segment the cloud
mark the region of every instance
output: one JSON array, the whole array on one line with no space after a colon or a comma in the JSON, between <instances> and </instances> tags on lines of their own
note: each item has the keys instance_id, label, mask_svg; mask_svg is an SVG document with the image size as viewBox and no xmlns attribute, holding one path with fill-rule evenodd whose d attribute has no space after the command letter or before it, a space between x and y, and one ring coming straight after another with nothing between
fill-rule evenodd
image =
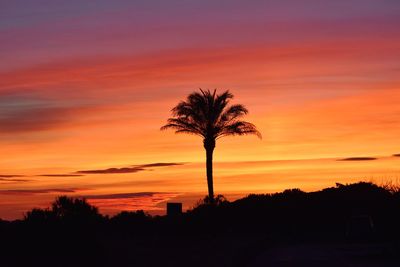
<instances>
[{"instance_id":1,"label":"cloud","mask_svg":"<svg viewBox=\"0 0 400 267\"><path fill-rule=\"evenodd\" d=\"M396 157L400 157L400 154L395 154L392 156Z\"/></svg>"},{"instance_id":2,"label":"cloud","mask_svg":"<svg viewBox=\"0 0 400 267\"><path fill-rule=\"evenodd\" d=\"M114 194L96 195L90 195L82 196L89 199L113 199L128 198L147 197L151 197L156 194L158 194L158 192L137 192L135 193L122 193Z\"/></svg>"},{"instance_id":3,"label":"cloud","mask_svg":"<svg viewBox=\"0 0 400 267\"><path fill-rule=\"evenodd\" d=\"M133 167L115 168L102 169L92 170L84 170L78 171L75 173L82 174L115 174L134 173L149 170L149 168L156 167L164 167L182 165L185 163L149 163L151 164L133 165Z\"/></svg>"},{"instance_id":4,"label":"cloud","mask_svg":"<svg viewBox=\"0 0 400 267\"><path fill-rule=\"evenodd\" d=\"M376 160L379 158L371 157L351 157L349 158L340 159L337 161L371 161Z\"/></svg>"},{"instance_id":5,"label":"cloud","mask_svg":"<svg viewBox=\"0 0 400 267\"><path fill-rule=\"evenodd\" d=\"M30 107L28 108L22 108L18 110L10 110L3 114L0 118L0 131L4 133L14 133L36 131L46 130L52 128L65 121L70 109L65 108L53 107Z\"/></svg>"},{"instance_id":6,"label":"cloud","mask_svg":"<svg viewBox=\"0 0 400 267\"><path fill-rule=\"evenodd\" d=\"M90 106L83 101L74 101L73 99L69 100L61 94L57 95L53 95L46 90L35 88L28 91L17 88L12 90L7 90L0 92L0 134L16 134L42 131L52 129L71 122L77 115L82 116L83 113L90 110Z\"/></svg>"},{"instance_id":7,"label":"cloud","mask_svg":"<svg viewBox=\"0 0 400 267\"><path fill-rule=\"evenodd\" d=\"M12 175L0 174L0 182L27 182L32 181L34 180L26 179L21 178L23 177L27 177L24 175Z\"/></svg>"},{"instance_id":8,"label":"cloud","mask_svg":"<svg viewBox=\"0 0 400 267\"><path fill-rule=\"evenodd\" d=\"M181 193L171 192L135 192L133 193L119 193L115 194L95 195L89 195L81 196L89 200L88 201L92 204L100 208L104 212L110 214L114 214L119 212L123 210L128 211L141 210L161 212L166 208L161 204L182 194Z\"/></svg>"},{"instance_id":9,"label":"cloud","mask_svg":"<svg viewBox=\"0 0 400 267\"><path fill-rule=\"evenodd\" d=\"M155 167L159 167L176 166L185 164L183 163L151 163L151 164L136 165L134 166L142 168Z\"/></svg>"},{"instance_id":10,"label":"cloud","mask_svg":"<svg viewBox=\"0 0 400 267\"><path fill-rule=\"evenodd\" d=\"M1 178L0 176L0 181L3 182L26 182L33 181L35 180L26 179L10 178Z\"/></svg>"},{"instance_id":11,"label":"cloud","mask_svg":"<svg viewBox=\"0 0 400 267\"><path fill-rule=\"evenodd\" d=\"M0 190L0 194L5 195L27 195L40 194L59 193L75 193L80 190L82 190L83 189L73 188L53 188L49 189L16 189L4 190Z\"/></svg>"},{"instance_id":12,"label":"cloud","mask_svg":"<svg viewBox=\"0 0 400 267\"><path fill-rule=\"evenodd\" d=\"M146 170L144 168L134 167L132 168L112 168L97 170L87 170L77 171L77 173L84 174L118 174L129 173L133 173Z\"/></svg>"},{"instance_id":13,"label":"cloud","mask_svg":"<svg viewBox=\"0 0 400 267\"><path fill-rule=\"evenodd\" d=\"M43 175L39 175L37 176L46 177L80 177L85 175L81 174L41 174Z\"/></svg>"}]
</instances>

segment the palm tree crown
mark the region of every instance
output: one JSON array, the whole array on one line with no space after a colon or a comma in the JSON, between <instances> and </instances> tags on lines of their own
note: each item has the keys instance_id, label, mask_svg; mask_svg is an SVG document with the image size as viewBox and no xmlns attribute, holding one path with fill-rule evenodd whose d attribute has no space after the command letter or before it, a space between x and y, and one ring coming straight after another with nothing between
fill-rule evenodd
<instances>
[{"instance_id":1,"label":"palm tree crown","mask_svg":"<svg viewBox=\"0 0 400 267\"><path fill-rule=\"evenodd\" d=\"M234 96L228 90L218 95L215 89L214 91L200 89L200 92L194 92L189 95L185 101L182 101L171 110L173 117L167 120L167 124L160 128L161 130L172 129L177 133L185 133L197 135L202 137L205 150L206 150L206 167L207 171L208 197L212 203L214 199L213 182L213 168L212 164L213 158L213 151L215 147L216 140L222 137L232 135L242 135L253 134L261 138L261 134L253 124L240 119L249 112L242 104L229 105L230 101Z\"/></svg>"},{"instance_id":2,"label":"palm tree crown","mask_svg":"<svg viewBox=\"0 0 400 267\"><path fill-rule=\"evenodd\" d=\"M176 133L186 133L198 135L206 139L217 139L224 136L233 135L239 135L254 134L261 138L261 134L256 128L254 124L239 119L249 112L242 104L228 105L233 96L228 90L219 95L216 94L216 90L213 91L200 89L200 92L194 92L187 97L186 101L182 101L172 109L172 114L174 118L169 118L168 123L161 128L161 130L174 129Z\"/></svg>"}]
</instances>

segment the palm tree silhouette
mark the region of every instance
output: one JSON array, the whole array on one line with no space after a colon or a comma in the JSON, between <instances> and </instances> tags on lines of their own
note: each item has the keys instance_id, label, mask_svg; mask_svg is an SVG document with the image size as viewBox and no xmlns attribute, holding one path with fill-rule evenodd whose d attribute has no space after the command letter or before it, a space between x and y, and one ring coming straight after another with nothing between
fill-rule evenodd
<instances>
[{"instance_id":1,"label":"palm tree silhouette","mask_svg":"<svg viewBox=\"0 0 400 267\"><path fill-rule=\"evenodd\" d=\"M240 120L248 111L243 105L239 104L233 105L229 105L230 100L234 97L228 90L220 94L216 94L216 90L213 91L200 89L200 92L194 92L187 96L186 100L179 103L171 110L173 117L167 120L167 124L160 128L161 130L172 129L177 133L185 133L197 135L203 138L203 144L206 151L206 168L207 174L208 196L210 202L214 203L213 174L213 152L216 144L216 140L222 137L232 135L241 135L254 134L261 138L261 135L254 124Z\"/></svg>"}]
</instances>

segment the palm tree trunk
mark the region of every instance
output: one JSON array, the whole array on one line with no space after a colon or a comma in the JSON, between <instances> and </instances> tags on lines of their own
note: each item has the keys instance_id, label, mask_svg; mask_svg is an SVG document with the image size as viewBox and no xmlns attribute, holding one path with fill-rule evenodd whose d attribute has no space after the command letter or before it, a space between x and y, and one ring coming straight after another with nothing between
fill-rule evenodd
<instances>
[{"instance_id":1,"label":"palm tree trunk","mask_svg":"<svg viewBox=\"0 0 400 267\"><path fill-rule=\"evenodd\" d=\"M214 198L213 181L213 149L206 149L206 162L207 176L208 194L210 202L213 203Z\"/></svg>"},{"instance_id":2,"label":"palm tree trunk","mask_svg":"<svg viewBox=\"0 0 400 267\"><path fill-rule=\"evenodd\" d=\"M204 145L206 152L206 167L207 179L208 191L208 195L210 203L214 203L214 198L213 179L213 153L215 146L215 140L204 140Z\"/></svg>"}]
</instances>

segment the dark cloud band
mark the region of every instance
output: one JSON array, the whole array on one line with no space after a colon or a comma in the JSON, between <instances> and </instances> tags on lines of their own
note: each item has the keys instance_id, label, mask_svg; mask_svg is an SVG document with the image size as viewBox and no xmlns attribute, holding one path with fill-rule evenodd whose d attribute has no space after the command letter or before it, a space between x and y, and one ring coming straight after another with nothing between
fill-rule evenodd
<instances>
[{"instance_id":1,"label":"dark cloud band","mask_svg":"<svg viewBox=\"0 0 400 267\"><path fill-rule=\"evenodd\" d=\"M162 167L175 166L182 165L185 163L149 163L151 164L133 165L133 167L115 168L102 169L94 170L84 170L78 171L75 173L80 174L115 174L134 173L148 170L149 168Z\"/></svg>"},{"instance_id":2,"label":"dark cloud band","mask_svg":"<svg viewBox=\"0 0 400 267\"><path fill-rule=\"evenodd\" d=\"M349 158L340 159L337 161L373 161L378 159L379 158L371 157L351 157Z\"/></svg>"},{"instance_id":3,"label":"dark cloud band","mask_svg":"<svg viewBox=\"0 0 400 267\"><path fill-rule=\"evenodd\" d=\"M46 177L80 177L85 175L79 174L41 174L43 175L39 175L37 176Z\"/></svg>"},{"instance_id":4,"label":"dark cloud band","mask_svg":"<svg viewBox=\"0 0 400 267\"><path fill-rule=\"evenodd\" d=\"M51 188L49 189L20 189L4 190L0 190L0 194L5 195L28 195L39 194L58 193L75 193L83 189L73 188Z\"/></svg>"}]
</instances>

